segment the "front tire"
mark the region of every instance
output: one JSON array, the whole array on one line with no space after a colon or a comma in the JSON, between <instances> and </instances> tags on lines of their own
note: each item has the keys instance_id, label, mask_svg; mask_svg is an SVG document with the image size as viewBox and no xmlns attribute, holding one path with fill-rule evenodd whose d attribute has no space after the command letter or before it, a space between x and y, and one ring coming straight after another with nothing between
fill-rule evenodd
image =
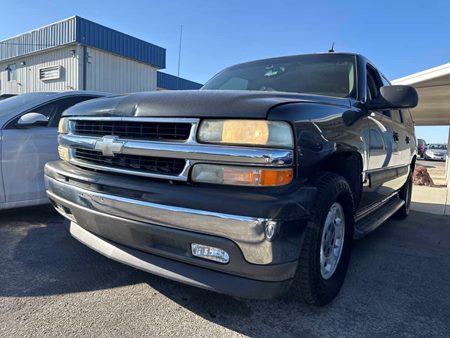
<instances>
[{"instance_id":1,"label":"front tire","mask_svg":"<svg viewBox=\"0 0 450 338\"><path fill-rule=\"evenodd\" d=\"M404 205L394 214L394 218L399 219L405 219L408 217L410 210L411 199L412 195L413 181L413 169L411 169L406 182L399 192L399 198L405 201Z\"/></svg>"},{"instance_id":2,"label":"front tire","mask_svg":"<svg viewBox=\"0 0 450 338\"><path fill-rule=\"evenodd\" d=\"M353 233L353 211L354 205L352 193L348 182L342 177L333 173L325 173L320 175L316 183L318 189L313 212L307 227L301 251L296 277L294 281L293 288L303 299L306 303L314 305L324 305L331 301L338 293L342 286L346 275L351 252Z\"/></svg>"}]
</instances>

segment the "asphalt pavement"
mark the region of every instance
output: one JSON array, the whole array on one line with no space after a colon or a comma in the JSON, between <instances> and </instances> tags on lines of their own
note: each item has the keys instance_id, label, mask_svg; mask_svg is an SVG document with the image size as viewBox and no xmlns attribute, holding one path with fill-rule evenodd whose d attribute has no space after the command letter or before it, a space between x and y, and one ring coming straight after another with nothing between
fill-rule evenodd
<instances>
[{"instance_id":1,"label":"asphalt pavement","mask_svg":"<svg viewBox=\"0 0 450 338\"><path fill-rule=\"evenodd\" d=\"M68 234L65 222L49 206L0 212L0 337L88 337L138 337L142 336L161 337L173 336L182 337L247 336L270 337L450 337L450 217L412 212L407 221L389 221L369 236L356 242L347 278L342 291L335 301L322 308L306 306L289 294L275 301L252 301L237 299L190 287L142 272L109 260L79 243Z\"/></svg>"}]
</instances>

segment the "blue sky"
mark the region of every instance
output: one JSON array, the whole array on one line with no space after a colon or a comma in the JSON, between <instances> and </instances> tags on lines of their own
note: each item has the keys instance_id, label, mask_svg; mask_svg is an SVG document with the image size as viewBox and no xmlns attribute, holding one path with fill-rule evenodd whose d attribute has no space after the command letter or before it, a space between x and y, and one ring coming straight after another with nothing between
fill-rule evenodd
<instances>
[{"instance_id":1,"label":"blue sky","mask_svg":"<svg viewBox=\"0 0 450 338\"><path fill-rule=\"evenodd\" d=\"M0 40L74 15L78 15L156 44L167 49L167 72L177 74L179 30L183 24L183 42L181 64L181 76L195 81L204 82L225 66L249 60L274 56L327 51L334 40L336 50L362 53L373 61L390 80L435 66L450 62L450 45L448 41L450 33L450 1L435 0L427 2L415 0L404 1L380 0L376 1L352 0L347 1L253 0L186 0L92 1L18 0L9 2L0 13ZM446 142L448 128L418 128L418 136L430 142Z\"/></svg>"}]
</instances>

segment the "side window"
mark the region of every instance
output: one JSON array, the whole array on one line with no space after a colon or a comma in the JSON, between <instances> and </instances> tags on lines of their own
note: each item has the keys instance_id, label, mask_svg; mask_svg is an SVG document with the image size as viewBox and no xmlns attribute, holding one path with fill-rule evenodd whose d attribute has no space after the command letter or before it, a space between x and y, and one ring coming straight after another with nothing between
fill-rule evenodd
<instances>
[{"instance_id":1,"label":"side window","mask_svg":"<svg viewBox=\"0 0 450 338\"><path fill-rule=\"evenodd\" d=\"M402 111L400 110L395 110L391 111L393 121L394 121L401 124L403 123Z\"/></svg>"},{"instance_id":2,"label":"side window","mask_svg":"<svg viewBox=\"0 0 450 338\"><path fill-rule=\"evenodd\" d=\"M57 127L63 111L76 104L80 102L95 98L96 97L90 96L77 96L73 97L63 98L43 105L28 112L34 112L42 114L48 117L48 127Z\"/></svg>"},{"instance_id":3,"label":"side window","mask_svg":"<svg viewBox=\"0 0 450 338\"><path fill-rule=\"evenodd\" d=\"M380 89L384 84L382 79L377 71L372 66L368 65L367 66L367 78L368 96L368 100L377 98L380 94ZM392 118L391 113L392 112L388 110L380 112L384 115L389 118ZM386 84L389 85L389 83Z\"/></svg>"},{"instance_id":4,"label":"side window","mask_svg":"<svg viewBox=\"0 0 450 338\"><path fill-rule=\"evenodd\" d=\"M44 105L35 109L32 109L33 112L39 113L45 115L49 120L50 122L50 118L55 115L58 109L58 107L59 101L55 101Z\"/></svg>"},{"instance_id":5,"label":"side window","mask_svg":"<svg viewBox=\"0 0 450 338\"><path fill-rule=\"evenodd\" d=\"M374 70L369 67L367 67L367 84L368 98L366 99L371 100L377 98L379 95L379 88L380 86L375 75L375 74Z\"/></svg>"},{"instance_id":6,"label":"side window","mask_svg":"<svg viewBox=\"0 0 450 338\"><path fill-rule=\"evenodd\" d=\"M48 127L57 127L62 114L65 110L78 103L95 98L96 97L90 96L78 96L74 97L71 97L62 99L58 101L57 102L57 108L53 111L51 115L46 115L50 118L49 119Z\"/></svg>"},{"instance_id":7,"label":"side window","mask_svg":"<svg viewBox=\"0 0 450 338\"><path fill-rule=\"evenodd\" d=\"M16 81L17 79L17 69L16 64L11 64L7 66L7 77L8 81Z\"/></svg>"}]
</instances>

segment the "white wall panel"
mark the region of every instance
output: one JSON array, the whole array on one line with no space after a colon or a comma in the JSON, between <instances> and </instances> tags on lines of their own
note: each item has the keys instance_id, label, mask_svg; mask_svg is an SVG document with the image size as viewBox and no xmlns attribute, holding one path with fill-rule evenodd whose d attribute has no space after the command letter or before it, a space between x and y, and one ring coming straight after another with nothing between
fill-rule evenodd
<instances>
[{"instance_id":1,"label":"white wall panel","mask_svg":"<svg viewBox=\"0 0 450 338\"><path fill-rule=\"evenodd\" d=\"M104 91L114 93L126 93L144 91L151 91L156 90L156 75L157 69L149 65L138 62L93 48L88 48L88 63L86 71L87 77L86 85L88 90Z\"/></svg>"},{"instance_id":2,"label":"white wall panel","mask_svg":"<svg viewBox=\"0 0 450 338\"><path fill-rule=\"evenodd\" d=\"M27 92L46 91L79 90L78 56L81 52L81 48L76 45L50 50L40 53L31 55L0 63L0 78L1 84L0 93L7 93L18 94ZM50 66L61 66L61 77L58 79L43 81L39 79L39 69ZM8 81L8 72L6 69L8 65L15 63L17 67L17 81ZM75 55L73 52L75 49Z\"/></svg>"}]
</instances>

